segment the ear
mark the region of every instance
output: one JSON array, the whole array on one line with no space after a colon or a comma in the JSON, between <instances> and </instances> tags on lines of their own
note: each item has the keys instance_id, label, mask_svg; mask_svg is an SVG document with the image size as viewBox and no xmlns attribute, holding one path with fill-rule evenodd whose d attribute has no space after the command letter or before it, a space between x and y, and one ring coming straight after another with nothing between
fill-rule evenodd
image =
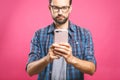
<instances>
[{"instance_id":1,"label":"ear","mask_svg":"<svg viewBox=\"0 0 120 80\"><path fill-rule=\"evenodd\" d=\"M70 6L69 12L70 14L72 10L72 6Z\"/></svg>"},{"instance_id":2,"label":"ear","mask_svg":"<svg viewBox=\"0 0 120 80\"><path fill-rule=\"evenodd\" d=\"M51 9L50 4L48 7L50 11Z\"/></svg>"},{"instance_id":3,"label":"ear","mask_svg":"<svg viewBox=\"0 0 120 80\"><path fill-rule=\"evenodd\" d=\"M50 5L48 7L51 14L51 9Z\"/></svg>"}]
</instances>

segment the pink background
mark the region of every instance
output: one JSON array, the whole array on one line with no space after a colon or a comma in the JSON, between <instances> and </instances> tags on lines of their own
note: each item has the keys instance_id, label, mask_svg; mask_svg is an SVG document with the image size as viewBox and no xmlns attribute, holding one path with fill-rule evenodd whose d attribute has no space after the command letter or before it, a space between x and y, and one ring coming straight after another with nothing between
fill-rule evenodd
<instances>
[{"instance_id":1,"label":"pink background","mask_svg":"<svg viewBox=\"0 0 120 80\"><path fill-rule=\"evenodd\" d=\"M27 61L30 45L30 41L35 31L39 29L40 28L44 27L52 22L52 19L50 13L48 9L48 0L0 0L0 80L36 80L37 76L29 77L27 73L25 71L25 66ZM91 32L93 36L94 43L95 49L95 54L97 61L97 70L96 72L93 76L85 75L85 80L120 80L120 60L119 62L120 56L120 0L73 0L73 9L70 18L72 22L77 24L78 25L88 28Z\"/></svg>"}]
</instances>

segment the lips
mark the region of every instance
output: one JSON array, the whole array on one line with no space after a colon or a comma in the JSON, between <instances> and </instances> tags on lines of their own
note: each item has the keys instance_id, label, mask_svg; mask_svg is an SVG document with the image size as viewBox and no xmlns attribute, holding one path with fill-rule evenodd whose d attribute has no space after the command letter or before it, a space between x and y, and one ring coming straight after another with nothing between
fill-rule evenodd
<instances>
[{"instance_id":1,"label":"lips","mask_svg":"<svg viewBox=\"0 0 120 80\"><path fill-rule=\"evenodd\" d=\"M63 19L65 17L63 16L57 16L58 19Z\"/></svg>"}]
</instances>

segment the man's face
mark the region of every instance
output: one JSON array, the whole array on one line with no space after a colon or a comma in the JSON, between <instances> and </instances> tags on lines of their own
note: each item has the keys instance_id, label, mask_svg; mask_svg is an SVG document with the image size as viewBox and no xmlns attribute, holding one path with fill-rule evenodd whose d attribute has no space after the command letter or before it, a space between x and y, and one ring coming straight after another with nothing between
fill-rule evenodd
<instances>
[{"instance_id":1,"label":"man's face","mask_svg":"<svg viewBox=\"0 0 120 80\"><path fill-rule=\"evenodd\" d=\"M52 0L50 7L49 6L51 14L54 21L58 24L63 24L68 20L70 12L71 12L71 7L69 3L69 0Z\"/></svg>"}]
</instances>

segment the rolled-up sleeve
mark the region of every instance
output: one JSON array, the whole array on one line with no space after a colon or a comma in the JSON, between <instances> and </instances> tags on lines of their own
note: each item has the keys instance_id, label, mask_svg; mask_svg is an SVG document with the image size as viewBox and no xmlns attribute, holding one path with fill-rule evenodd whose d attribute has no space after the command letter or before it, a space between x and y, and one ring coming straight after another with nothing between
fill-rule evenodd
<instances>
[{"instance_id":1,"label":"rolled-up sleeve","mask_svg":"<svg viewBox=\"0 0 120 80\"><path fill-rule=\"evenodd\" d=\"M26 66L31 62L35 61L40 59L40 52L39 39L37 32L36 31L31 41L30 48L30 52L28 57L28 61Z\"/></svg>"},{"instance_id":2,"label":"rolled-up sleeve","mask_svg":"<svg viewBox=\"0 0 120 80\"><path fill-rule=\"evenodd\" d=\"M90 61L94 63L96 66L96 60L94 54L94 47L91 33L89 32L91 31L86 30L85 33L86 37L85 38L85 43L84 47L85 51L84 49L85 52L84 57L85 60Z\"/></svg>"}]
</instances>

